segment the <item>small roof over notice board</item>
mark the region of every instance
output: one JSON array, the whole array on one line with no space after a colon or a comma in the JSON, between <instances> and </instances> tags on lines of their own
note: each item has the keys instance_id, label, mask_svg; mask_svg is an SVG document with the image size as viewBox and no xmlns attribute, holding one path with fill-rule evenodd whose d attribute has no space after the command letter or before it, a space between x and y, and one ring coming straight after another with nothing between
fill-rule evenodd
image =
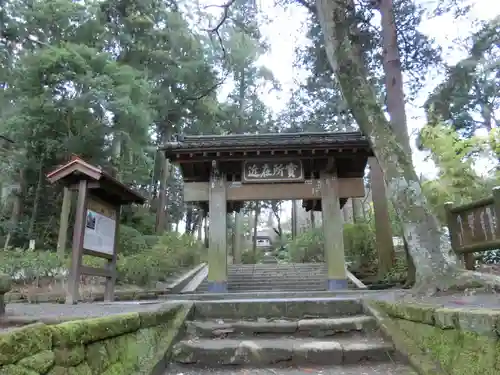
<instances>
[{"instance_id":1,"label":"small roof over notice board","mask_svg":"<svg viewBox=\"0 0 500 375\"><path fill-rule=\"evenodd\" d=\"M101 168L92 165L74 155L69 162L59 167L55 170L47 174L47 179L52 183L61 182L66 186L77 185L81 179L85 179L89 181L89 190L91 194L107 202L120 205L133 203L142 204L145 202L145 198L130 188L119 181Z\"/></svg>"}]
</instances>

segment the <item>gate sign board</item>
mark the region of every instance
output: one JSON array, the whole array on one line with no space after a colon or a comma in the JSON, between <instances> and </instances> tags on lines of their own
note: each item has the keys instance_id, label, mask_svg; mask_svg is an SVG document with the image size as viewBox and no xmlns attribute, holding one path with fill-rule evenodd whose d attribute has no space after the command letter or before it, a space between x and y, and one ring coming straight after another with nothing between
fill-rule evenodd
<instances>
[{"instance_id":1,"label":"gate sign board","mask_svg":"<svg viewBox=\"0 0 500 375\"><path fill-rule=\"evenodd\" d=\"M466 211L452 213L455 217L455 225L458 244L460 247L464 247L497 239L496 232L496 221L495 210L492 202L490 204L470 209Z\"/></svg>"},{"instance_id":2,"label":"gate sign board","mask_svg":"<svg viewBox=\"0 0 500 375\"><path fill-rule=\"evenodd\" d=\"M302 161L299 159L292 159L290 160L267 160L243 161L242 182L245 183L252 183L289 182L304 182L304 171Z\"/></svg>"},{"instance_id":3,"label":"gate sign board","mask_svg":"<svg viewBox=\"0 0 500 375\"><path fill-rule=\"evenodd\" d=\"M104 301L112 301L114 297L114 290L116 277L117 239L121 206L134 203L143 204L145 200L142 196L127 187L101 168L87 163L74 155L73 159L47 175L48 180L52 183L60 182L71 190L76 190L78 194L76 208L72 244L72 259L69 274L66 300L66 304L75 304L80 300L79 291L80 275L87 275L106 278L104 296ZM90 267L83 264L82 258L84 254L106 259L105 268Z\"/></svg>"},{"instance_id":4,"label":"gate sign board","mask_svg":"<svg viewBox=\"0 0 500 375\"><path fill-rule=\"evenodd\" d=\"M83 249L85 250L103 254L113 255L115 247L116 219L116 211L107 205L94 199L89 199L86 215L86 223L84 235Z\"/></svg>"}]
</instances>

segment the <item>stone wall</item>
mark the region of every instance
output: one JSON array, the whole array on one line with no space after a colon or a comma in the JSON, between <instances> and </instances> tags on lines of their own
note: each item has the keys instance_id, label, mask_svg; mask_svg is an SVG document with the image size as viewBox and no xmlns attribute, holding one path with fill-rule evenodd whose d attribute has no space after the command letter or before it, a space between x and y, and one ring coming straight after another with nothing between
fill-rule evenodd
<instances>
[{"instance_id":1,"label":"stone wall","mask_svg":"<svg viewBox=\"0 0 500 375\"><path fill-rule=\"evenodd\" d=\"M392 303L378 301L366 303L367 309L378 318L381 328L393 341L396 348L405 354L413 365L419 369L420 374L427 375L441 374L458 375L487 375L500 374L500 310L453 308L436 307L436 305Z\"/></svg>"},{"instance_id":2,"label":"stone wall","mask_svg":"<svg viewBox=\"0 0 500 375\"><path fill-rule=\"evenodd\" d=\"M0 375L116 375L139 374L149 375L159 371L158 366L165 363L165 357L181 329L184 322L191 310L192 304L184 304L166 306L154 311L124 314L98 318L65 322L56 325L34 324L0 334Z\"/></svg>"}]
</instances>

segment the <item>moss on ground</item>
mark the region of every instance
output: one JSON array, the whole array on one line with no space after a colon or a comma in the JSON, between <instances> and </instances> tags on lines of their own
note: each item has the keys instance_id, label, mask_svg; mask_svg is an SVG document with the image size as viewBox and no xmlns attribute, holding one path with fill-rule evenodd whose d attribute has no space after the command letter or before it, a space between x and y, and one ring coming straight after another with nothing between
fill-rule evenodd
<instances>
[{"instance_id":1,"label":"moss on ground","mask_svg":"<svg viewBox=\"0 0 500 375\"><path fill-rule=\"evenodd\" d=\"M367 304L368 308L378 319L384 332L394 339L396 345L409 359L412 364L420 369L421 374L430 375L442 374L457 375L496 375L500 373L500 338L498 334L500 326L500 311L496 310L481 309L443 308L421 304L390 303L377 301Z\"/></svg>"},{"instance_id":2,"label":"moss on ground","mask_svg":"<svg viewBox=\"0 0 500 375\"><path fill-rule=\"evenodd\" d=\"M143 313L133 313L94 319L71 321L51 326L43 324L35 324L11 331L0 335L0 375L105 375L150 374L156 364L164 358L181 330L186 319L192 308L191 302L180 305L162 307L158 311Z\"/></svg>"}]
</instances>

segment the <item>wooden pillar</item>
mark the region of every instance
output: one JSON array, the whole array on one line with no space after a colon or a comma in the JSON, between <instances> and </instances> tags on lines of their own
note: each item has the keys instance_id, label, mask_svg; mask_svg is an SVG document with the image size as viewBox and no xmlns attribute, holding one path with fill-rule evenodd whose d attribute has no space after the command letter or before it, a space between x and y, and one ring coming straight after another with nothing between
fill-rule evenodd
<instances>
[{"instance_id":1,"label":"wooden pillar","mask_svg":"<svg viewBox=\"0 0 500 375\"><path fill-rule=\"evenodd\" d=\"M348 283L346 275L344 251L343 232L343 218L339 200L338 187L338 181L336 172L336 168L332 167L327 171L322 171L320 176L321 186L322 212L322 221L324 237L325 257L328 273L328 282L327 286L328 290L347 289Z\"/></svg>"},{"instance_id":2,"label":"wooden pillar","mask_svg":"<svg viewBox=\"0 0 500 375\"><path fill-rule=\"evenodd\" d=\"M226 190L226 176L219 170L217 165L213 162L209 188L209 248L208 261L209 265L208 280L208 292L215 293L223 293L227 292L227 240L226 231L227 227Z\"/></svg>"},{"instance_id":3,"label":"wooden pillar","mask_svg":"<svg viewBox=\"0 0 500 375\"><path fill-rule=\"evenodd\" d=\"M116 281L117 273L116 264L117 260L118 244L120 222L121 208L119 205L115 210L115 219L116 227L115 225L114 244L114 249L113 254L111 258L106 259L105 269L111 272L111 277L106 277L104 296L104 302L112 302L114 299L114 293Z\"/></svg>"},{"instance_id":4,"label":"wooden pillar","mask_svg":"<svg viewBox=\"0 0 500 375\"><path fill-rule=\"evenodd\" d=\"M241 211L235 213L235 232L234 234L235 238L233 252L233 264L241 264L242 260L243 242L243 212Z\"/></svg>"},{"instance_id":5,"label":"wooden pillar","mask_svg":"<svg viewBox=\"0 0 500 375\"><path fill-rule=\"evenodd\" d=\"M376 236L376 247L379 260L379 274L384 275L388 272L393 263L394 251L391 227L386 194L386 189L382 171L376 157L370 157L369 159L371 183L371 191L373 204Z\"/></svg>"},{"instance_id":6,"label":"wooden pillar","mask_svg":"<svg viewBox=\"0 0 500 375\"><path fill-rule=\"evenodd\" d=\"M66 298L66 304L76 304L79 299L79 289L82 255L84 236L86 221L87 199L87 191L88 189L87 180L83 179L79 181L78 195L76 209L75 222L73 234L72 249L72 258Z\"/></svg>"}]
</instances>

